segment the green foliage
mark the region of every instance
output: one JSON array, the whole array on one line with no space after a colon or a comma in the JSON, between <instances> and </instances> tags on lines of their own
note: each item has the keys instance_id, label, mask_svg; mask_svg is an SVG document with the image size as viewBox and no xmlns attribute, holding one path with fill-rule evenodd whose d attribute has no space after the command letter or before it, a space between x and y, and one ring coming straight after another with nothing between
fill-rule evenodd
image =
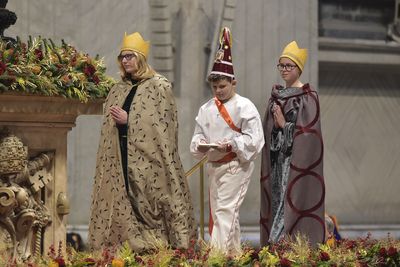
<instances>
[{"instance_id":1,"label":"green foliage","mask_svg":"<svg viewBox=\"0 0 400 267\"><path fill-rule=\"evenodd\" d=\"M263 266L277 266L279 263L279 256L274 253L275 252L270 251L269 247L267 246L262 249L259 254L259 258L262 265Z\"/></svg>"},{"instance_id":2,"label":"green foliage","mask_svg":"<svg viewBox=\"0 0 400 267\"><path fill-rule=\"evenodd\" d=\"M44 266L57 267L65 266L70 267L99 266L118 267L116 266L132 267L150 266L159 267L177 266L186 267L193 266L198 267L202 266L213 267L241 267L264 266L269 267L274 266L278 267L283 266L297 267L312 266L325 267L338 266L355 267L378 266L386 266L391 267L400 266L400 241L391 239L383 240L376 240L368 238L353 240L343 240L332 245L321 244L316 248L310 247L307 240L301 237L296 237L292 239L287 239L263 248L259 251L249 247L244 247L241 254L233 257L225 252L211 248L202 241L193 241L188 249L172 249L165 243L157 243L152 250L142 254L134 253L127 242L119 247L104 248L104 250L95 252L77 252L67 247L67 255L61 255L62 248L58 247L58 251L52 246L47 253L47 256L31 258L25 263L12 264L9 248L0 246L0 266Z\"/></svg>"},{"instance_id":3,"label":"green foliage","mask_svg":"<svg viewBox=\"0 0 400 267\"><path fill-rule=\"evenodd\" d=\"M209 267L224 267L227 262L227 258L223 252L218 250L213 250L209 255L207 262Z\"/></svg>"},{"instance_id":4,"label":"green foliage","mask_svg":"<svg viewBox=\"0 0 400 267\"><path fill-rule=\"evenodd\" d=\"M41 37L34 39L30 37L27 43L23 43L18 37L16 44L11 47L4 42L0 40L0 92L12 91L30 94L36 94L50 96L63 96L67 98L75 98L85 103L89 99L102 98L106 96L110 88L115 82L113 79L105 74L105 68L103 60L97 56L93 59L88 55L78 51L73 47L67 44L62 39L62 43L59 47L50 39L42 39Z\"/></svg>"}]
</instances>

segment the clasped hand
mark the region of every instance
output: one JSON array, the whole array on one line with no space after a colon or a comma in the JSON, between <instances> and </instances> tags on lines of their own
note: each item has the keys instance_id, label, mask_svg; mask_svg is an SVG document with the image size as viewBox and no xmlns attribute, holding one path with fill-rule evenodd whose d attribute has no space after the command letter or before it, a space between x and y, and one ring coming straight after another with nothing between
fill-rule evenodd
<instances>
[{"instance_id":1,"label":"clasped hand","mask_svg":"<svg viewBox=\"0 0 400 267\"><path fill-rule=\"evenodd\" d=\"M286 122L285 118L282 112L282 110L280 106L274 103L272 109L273 116L274 122L274 123L275 128L283 128Z\"/></svg>"},{"instance_id":2,"label":"clasped hand","mask_svg":"<svg viewBox=\"0 0 400 267\"><path fill-rule=\"evenodd\" d=\"M117 106L112 106L110 109L110 113L112 117L113 120L118 124L124 125L127 124L128 116L127 112L121 108Z\"/></svg>"}]
</instances>

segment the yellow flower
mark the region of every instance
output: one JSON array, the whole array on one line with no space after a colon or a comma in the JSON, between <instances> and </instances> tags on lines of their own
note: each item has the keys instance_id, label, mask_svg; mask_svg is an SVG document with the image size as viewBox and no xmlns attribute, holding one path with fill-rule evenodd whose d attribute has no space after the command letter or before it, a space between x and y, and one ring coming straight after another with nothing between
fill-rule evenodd
<instances>
[{"instance_id":1,"label":"yellow flower","mask_svg":"<svg viewBox=\"0 0 400 267\"><path fill-rule=\"evenodd\" d=\"M368 253L367 252L365 249L360 249L359 251L360 255L364 257L367 256Z\"/></svg>"},{"instance_id":2,"label":"yellow flower","mask_svg":"<svg viewBox=\"0 0 400 267\"><path fill-rule=\"evenodd\" d=\"M51 61L51 62L55 63L59 63L59 58L58 57L54 55L50 55L49 57Z\"/></svg>"},{"instance_id":3,"label":"yellow flower","mask_svg":"<svg viewBox=\"0 0 400 267\"><path fill-rule=\"evenodd\" d=\"M112 262L111 266L114 267L124 267L124 260L120 259L113 259Z\"/></svg>"},{"instance_id":4,"label":"yellow flower","mask_svg":"<svg viewBox=\"0 0 400 267\"><path fill-rule=\"evenodd\" d=\"M18 79L17 77L17 83L18 81L19 85L24 86L25 84L25 80L24 79L19 77Z\"/></svg>"},{"instance_id":5,"label":"yellow flower","mask_svg":"<svg viewBox=\"0 0 400 267\"><path fill-rule=\"evenodd\" d=\"M59 267L59 264L57 262L53 261L51 261L48 266L49 267Z\"/></svg>"}]
</instances>

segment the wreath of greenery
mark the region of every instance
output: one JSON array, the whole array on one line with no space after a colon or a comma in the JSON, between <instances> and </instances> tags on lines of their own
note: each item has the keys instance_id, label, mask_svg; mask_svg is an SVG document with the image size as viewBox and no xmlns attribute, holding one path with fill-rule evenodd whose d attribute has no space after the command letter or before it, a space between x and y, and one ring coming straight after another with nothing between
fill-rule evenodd
<instances>
[{"instance_id":1,"label":"wreath of greenery","mask_svg":"<svg viewBox=\"0 0 400 267\"><path fill-rule=\"evenodd\" d=\"M18 37L14 45L0 40L0 92L10 91L51 96L61 96L78 99L82 102L86 102L90 99L101 98L105 97L115 80L105 74L105 70L104 61L97 55L94 59L87 54L77 51L77 49L62 40L61 45L57 45L50 39L37 38L33 39L30 37L27 43L22 42Z\"/></svg>"}]
</instances>

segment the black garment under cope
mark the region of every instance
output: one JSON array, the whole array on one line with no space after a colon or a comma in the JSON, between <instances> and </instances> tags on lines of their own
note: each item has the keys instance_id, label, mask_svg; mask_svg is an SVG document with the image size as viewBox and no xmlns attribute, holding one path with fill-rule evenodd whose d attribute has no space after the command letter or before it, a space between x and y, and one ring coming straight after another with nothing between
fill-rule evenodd
<instances>
[{"instance_id":1,"label":"black garment under cope","mask_svg":"<svg viewBox=\"0 0 400 267\"><path fill-rule=\"evenodd\" d=\"M128 125L126 124L118 124L117 127L118 127L119 137L121 156L121 158L125 183L126 188L127 192L129 189L129 185L127 173L127 135ZM137 89L137 82L133 81L131 82L134 84L131 90L126 98L124 103L122 107L122 109L126 111L129 118L129 113L131 105Z\"/></svg>"}]
</instances>

